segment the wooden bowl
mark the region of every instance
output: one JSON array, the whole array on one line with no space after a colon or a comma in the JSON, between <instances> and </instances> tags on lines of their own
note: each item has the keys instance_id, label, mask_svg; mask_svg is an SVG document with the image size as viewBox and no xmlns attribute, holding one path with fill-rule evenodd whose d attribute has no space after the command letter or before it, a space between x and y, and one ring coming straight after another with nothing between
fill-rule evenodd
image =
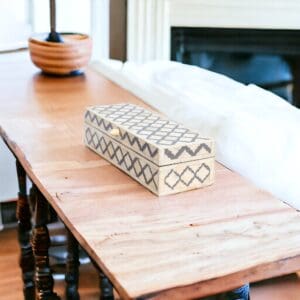
<instances>
[{"instance_id":1,"label":"wooden bowl","mask_svg":"<svg viewBox=\"0 0 300 300\"><path fill-rule=\"evenodd\" d=\"M48 42L46 39L47 35L41 35L29 38L29 49L32 62L45 73L56 75L70 75L80 73L82 70L88 63L90 59L92 51L92 41L89 35L73 33L65 33L61 34L64 41L63 43Z\"/></svg>"}]
</instances>

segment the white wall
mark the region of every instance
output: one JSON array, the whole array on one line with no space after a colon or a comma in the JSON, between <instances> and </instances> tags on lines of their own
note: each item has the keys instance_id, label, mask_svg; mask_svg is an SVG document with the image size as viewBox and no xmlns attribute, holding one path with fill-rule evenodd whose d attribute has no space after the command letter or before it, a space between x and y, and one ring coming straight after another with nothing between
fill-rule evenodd
<instances>
[{"instance_id":1,"label":"white wall","mask_svg":"<svg viewBox=\"0 0 300 300\"><path fill-rule=\"evenodd\" d=\"M170 47L170 24L169 20L170 14L169 10L170 6L169 0L128 0L127 19L127 60L141 62L156 59L169 59Z\"/></svg>"},{"instance_id":2,"label":"white wall","mask_svg":"<svg viewBox=\"0 0 300 300\"><path fill-rule=\"evenodd\" d=\"M300 29L300 0L246 0L248 1L240 0L170 0L171 5L170 18L170 22L172 26L205 27L250 28L275 29Z\"/></svg>"},{"instance_id":3,"label":"white wall","mask_svg":"<svg viewBox=\"0 0 300 300\"><path fill-rule=\"evenodd\" d=\"M86 33L92 36L93 40L93 59L108 58L109 52L109 0L56 0L56 14L57 18L56 23L58 32L73 32ZM50 27L49 8L49 0L31 0L33 9L32 16L33 32L48 32Z\"/></svg>"},{"instance_id":4,"label":"white wall","mask_svg":"<svg viewBox=\"0 0 300 300\"><path fill-rule=\"evenodd\" d=\"M142 62L152 60L170 59L170 30L172 26L187 27L212 27L235 28L296 29L300 29L300 0L230 0L128 0L127 56L129 60Z\"/></svg>"},{"instance_id":5,"label":"white wall","mask_svg":"<svg viewBox=\"0 0 300 300\"><path fill-rule=\"evenodd\" d=\"M0 196L0 202L3 201L16 198L17 196L18 189L17 188L17 180L15 164L15 159L11 153L8 150L6 146L3 142L4 141L0 140Z\"/></svg>"},{"instance_id":6,"label":"white wall","mask_svg":"<svg viewBox=\"0 0 300 300\"><path fill-rule=\"evenodd\" d=\"M17 48L26 45L27 36L29 35L30 31L30 26L28 20L28 0L11 0L9 1L0 1L0 50L6 50L12 48Z\"/></svg>"},{"instance_id":7,"label":"white wall","mask_svg":"<svg viewBox=\"0 0 300 300\"><path fill-rule=\"evenodd\" d=\"M56 3L57 27L57 31L62 32L74 32L91 33L91 1L87 0L57 0ZM33 14L32 12L33 30L36 32L48 32L50 27L49 8L49 0L32 0L33 4Z\"/></svg>"},{"instance_id":8,"label":"white wall","mask_svg":"<svg viewBox=\"0 0 300 300\"><path fill-rule=\"evenodd\" d=\"M28 18L28 1L24 0L12 0L8 1L0 1L0 50L6 50L25 46L27 43L27 38L30 33L30 26ZM4 144L1 138L0 140L0 202L7 200L12 199L17 197L17 182L15 166L15 159ZM1 65L2 57L0 54L0 71L1 69ZM0 230L1 228L1 219L0 221Z\"/></svg>"}]
</instances>

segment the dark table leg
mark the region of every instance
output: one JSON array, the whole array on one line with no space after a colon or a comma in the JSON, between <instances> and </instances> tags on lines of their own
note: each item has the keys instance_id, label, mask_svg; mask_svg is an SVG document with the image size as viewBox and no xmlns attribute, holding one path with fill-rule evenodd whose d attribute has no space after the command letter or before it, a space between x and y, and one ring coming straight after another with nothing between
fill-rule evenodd
<instances>
[{"instance_id":1,"label":"dark table leg","mask_svg":"<svg viewBox=\"0 0 300 300\"><path fill-rule=\"evenodd\" d=\"M92 262L97 270L99 275L99 279L100 295L100 300L114 300L113 287L110 281L105 275L95 262L92 259Z\"/></svg>"},{"instance_id":2,"label":"dark table leg","mask_svg":"<svg viewBox=\"0 0 300 300\"><path fill-rule=\"evenodd\" d=\"M16 162L19 190L17 205L17 212L16 214L18 222L18 238L21 250L21 253L19 262L22 272L24 300L30 300L35 299L34 272L34 259L31 245L30 240L32 227L31 222L31 215L28 198L27 199L26 182L26 174L24 169L18 160Z\"/></svg>"},{"instance_id":3,"label":"dark table leg","mask_svg":"<svg viewBox=\"0 0 300 300\"><path fill-rule=\"evenodd\" d=\"M243 286L228 293L227 294L227 298L225 299L232 300L250 300L250 288L249 284L247 284Z\"/></svg>"},{"instance_id":4,"label":"dark table leg","mask_svg":"<svg viewBox=\"0 0 300 300\"><path fill-rule=\"evenodd\" d=\"M50 240L48 230L46 225L48 220L48 204L46 200L39 190L35 188L36 197L35 216L35 225L33 230L32 245L34 255L35 259L35 276L37 291L37 300L57 300L61 299L53 292L53 287L54 283L51 271L49 265L49 258L48 251L50 244Z\"/></svg>"},{"instance_id":5,"label":"dark table leg","mask_svg":"<svg viewBox=\"0 0 300 300\"><path fill-rule=\"evenodd\" d=\"M99 270L100 289L100 300L114 300L113 289L113 287L110 281L109 280L101 270Z\"/></svg>"},{"instance_id":6,"label":"dark table leg","mask_svg":"<svg viewBox=\"0 0 300 300\"><path fill-rule=\"evenodd\" d=\"M250 300L250 288L249 284L246 284L241 287L236 289L229 292L223 293L218 295L205 298L202 300Z\"/></svg>"},{"instance_id":7,"label":"dark table leg","mask_svg":"<svg viewBox=\"0 0 300 300\"><path fill-rule=\"evenodd\" d=\"M80 298L78 291L79 271L79 252L78 243L77 241L69 230L67 229L68 238L67 239L67 253L68 251L67 258L66 273L65 277L66 285L66 299L69 300L79 300Z\"/></svg>"}]
</instances>

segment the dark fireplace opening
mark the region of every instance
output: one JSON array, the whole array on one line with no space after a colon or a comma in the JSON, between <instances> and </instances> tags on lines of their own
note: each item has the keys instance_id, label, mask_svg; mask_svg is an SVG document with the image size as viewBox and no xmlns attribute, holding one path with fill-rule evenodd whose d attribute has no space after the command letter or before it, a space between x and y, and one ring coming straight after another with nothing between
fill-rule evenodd
<instances>
[{"instance_id":1,"label":"dark fireplace opening","mask_svg":"<svg viewBox=\"0 0 300 300\"><path fill-rule=\"evenodd\" d=\"M300 74L299 62L300 60L300 31L296 30L266 30L244 29L204 28L191 28L173 27L171 30L171 59L188 64L195 65L226 75L236 80L246 84L253 83L261 87L271 91L295 105L300 107Z\"/></svg>"}]
</instances>

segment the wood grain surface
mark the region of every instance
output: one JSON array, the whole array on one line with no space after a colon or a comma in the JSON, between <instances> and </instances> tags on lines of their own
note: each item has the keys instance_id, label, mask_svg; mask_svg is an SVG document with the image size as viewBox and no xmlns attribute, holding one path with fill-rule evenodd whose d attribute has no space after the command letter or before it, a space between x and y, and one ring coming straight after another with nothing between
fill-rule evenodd
<instances>
[{"instance_id":1,"label":"wood grain surface","mask_svg":"<svg viewBox=\"0 0 300 300\"><path fill-rule=\"evenodd\" d=\"M23 295L22 288L22 282L20 270L18 265L19 247L17 240L16 228L0 231L0 240L1 244L0 251L0 300L11 300L22 299ZM261 282L252 285L251 290L251 300L295 300L300 298L300 278L295 274L282 277L276 278ZM81 299L86 300L99 300L98 274L91 263L80 266L80 276L79 291ZM61 298L63 300L65 300L65 280L55 280L55 290ZM115 293L115 300L121 299ZM51 233L53 229L54 228L50 228Z\"/></svg>"},{"instance_id":2,"label":"wood grain surface","mask_svg":"<svg viewBox=\"0 0 300 300\"><path fill-rule=\"evenodd\" d=\"M78 240L113 283L123 299L147 296L157 299L188 299L213 294L236 287L247 281L252 281L300 270L300 217L298 213L269 194L256 188L237 174L220 165L216 164L216 183L209 187L176 195L157 197L119 170L85 147L83 143L83 115L87 105L127 102L143 105L139 99L90 70L84 76L69 78L44 77L32 66L28 57L24 62L20 59L1 64L0 81L0 134L21 162L26 171Z\"/></svg>"}]
</instances>

